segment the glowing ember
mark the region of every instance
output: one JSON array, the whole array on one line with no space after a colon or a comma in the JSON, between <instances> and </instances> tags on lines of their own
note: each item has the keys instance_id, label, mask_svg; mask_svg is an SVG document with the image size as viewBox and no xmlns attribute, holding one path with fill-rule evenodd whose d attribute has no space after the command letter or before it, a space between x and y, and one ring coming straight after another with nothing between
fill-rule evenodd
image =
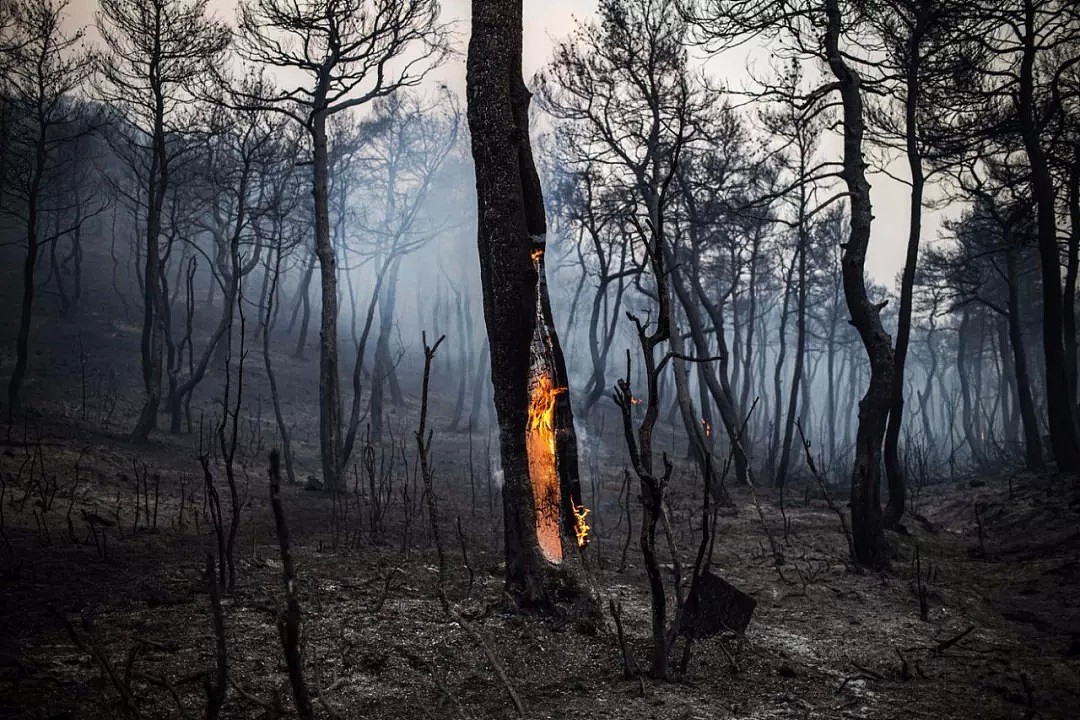
<instances>
[{"instance_id":1,"label":"glowing ember","mask_svg":"<svg viewBox=\"0 0 1080 720\"><path fill-rule=\"evenodd\" d=\"M638 405L642 402L640 398L635 397L631 397L630 401L632 405Z\"/></svg>"},{"instance_id":2,"label":"glowing ember","mask_svg":"<svg viewBox=\"0 0 1080 720\"><path fill-rule=\"evenodd\" d=\"M711 425L706 418L701 418L701 422L703 426L706 437L711 437Z\"/></svg>"},{"instance_id":3,"label":"glowing ember","mask_svg":"<svg viewBox=\"0 0 1080 720\"><path fill-rule=\"evenodd\" d=\"M539 248L533 250L531 254L531 258L534 263L538 262L544 254L544 250Z\"/></svg>"},{"instance_id":4,"label":"glowing ember","mask_svg":"<svg viewBox=\"0 0 1080 720\"><path fill-rule=\"evenodd\" d=\"M586 521L586 517L591 510L582 505L574 505L576 539L579 547L584 547L588 542L591 529Z\"/></svg>"},{"instance_id":5,"label":"glowing ember","mask_svg":"<svg viewBox=\"0 0 1080 720\"><path fill-rule=\"evenodd\" d=\"M541 550L550 562L561 562L562 552L559 533L560 486L556 467L554 417L555 402L558 395L565 392L567 388L556 388L549 374L540 374L535 378L531 388L527 434L527 449L536 516L537 537Z\"/></svg>"}]
</instances>

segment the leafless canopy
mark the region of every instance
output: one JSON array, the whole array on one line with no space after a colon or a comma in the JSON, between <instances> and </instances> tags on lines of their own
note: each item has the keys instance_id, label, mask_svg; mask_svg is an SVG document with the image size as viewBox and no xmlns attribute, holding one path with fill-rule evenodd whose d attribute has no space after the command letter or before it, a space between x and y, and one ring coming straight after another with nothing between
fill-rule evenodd
<instances>
[{"instance_id":1,"label":"leafless canopy","mask_svg":"<svg viewBox=\"0 0 1080 720\"><path fill-rule=\"evenodd\" d=\"M307 125L313 110L322 110L328 115L362 105L402 88L417 86L431 69L439 64L449 53L448 28L440 22L440 4L435 0L251 0L239 10L236 52L241 59L256 66L292 70L296 74L284 73L280 87L245 99L274 107Z\"/></svg>"}]
</instances>

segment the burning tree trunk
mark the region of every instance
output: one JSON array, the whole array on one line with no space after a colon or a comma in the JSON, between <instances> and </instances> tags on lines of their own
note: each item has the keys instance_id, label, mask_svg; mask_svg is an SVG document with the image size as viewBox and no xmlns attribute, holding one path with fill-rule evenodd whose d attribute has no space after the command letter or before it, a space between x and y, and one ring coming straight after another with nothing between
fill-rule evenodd
<instances>
[{"instance_id":1,"label":"burning tree trunk","mask_svg":"<svg viewBox=\"0 0 1080 720\"><path fill-rule=\"evenodd\" d=\"M468 113L479 203L478 238L485 316L491 352L491 365L505 485L503 493L507 590L520 605L558 613L565 602L575 606L581 618L591 623L599 616L599 606L582 550L588 541L588 529L580 494L576 441L565 364L553 323L544 276L546 222L542 192L533 161L528 128L529 93L521 77L522 0L478 0L473 3L472 33L468 58Z\"/></svg>"}]
</instances>

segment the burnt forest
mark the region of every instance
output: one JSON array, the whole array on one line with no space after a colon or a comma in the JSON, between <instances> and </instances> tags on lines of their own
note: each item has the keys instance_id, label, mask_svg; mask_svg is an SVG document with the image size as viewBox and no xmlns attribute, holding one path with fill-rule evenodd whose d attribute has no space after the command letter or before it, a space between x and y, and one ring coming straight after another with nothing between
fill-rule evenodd
<instances>
[{"instance_id":1,"label":"burnt forest","mask_svg":"<svg viewBox=\"0 0 1080 720\"><path fill-rule=\"evenodd\" d=\"M1078 720L1080 712L1080 4L1067 0L0 0L0 717L16 720L546 720Z\"/></svg>"}]
</instances>

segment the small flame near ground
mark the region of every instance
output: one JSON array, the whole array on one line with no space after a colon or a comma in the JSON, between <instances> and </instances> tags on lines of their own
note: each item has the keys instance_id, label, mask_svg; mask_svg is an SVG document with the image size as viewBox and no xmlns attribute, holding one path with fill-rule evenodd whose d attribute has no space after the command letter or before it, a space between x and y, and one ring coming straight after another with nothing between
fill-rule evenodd
<instances>
[{"instance_id":1,"label":"small flame near ground","mask_svg":"<svg viewBox=\"0 0 1080 720\"><path fill-rule=\"evenodd\" d=\"M711 437L711 425L707 418L702 418L701 422L703 426L706 437Z\"/></svg>"},{"instance_id":2,"label":"small flame near ground","mask_svg":"<svg viewBox=\"0 0 1080 720\"><path fill-rule=\"evenodd\" d=\"M588 542L591 528L586 521L586 517L591 511L583 505L575 505L574 506L576 539L579 548L583 548Z\"/></svg>"}]
</instances>

